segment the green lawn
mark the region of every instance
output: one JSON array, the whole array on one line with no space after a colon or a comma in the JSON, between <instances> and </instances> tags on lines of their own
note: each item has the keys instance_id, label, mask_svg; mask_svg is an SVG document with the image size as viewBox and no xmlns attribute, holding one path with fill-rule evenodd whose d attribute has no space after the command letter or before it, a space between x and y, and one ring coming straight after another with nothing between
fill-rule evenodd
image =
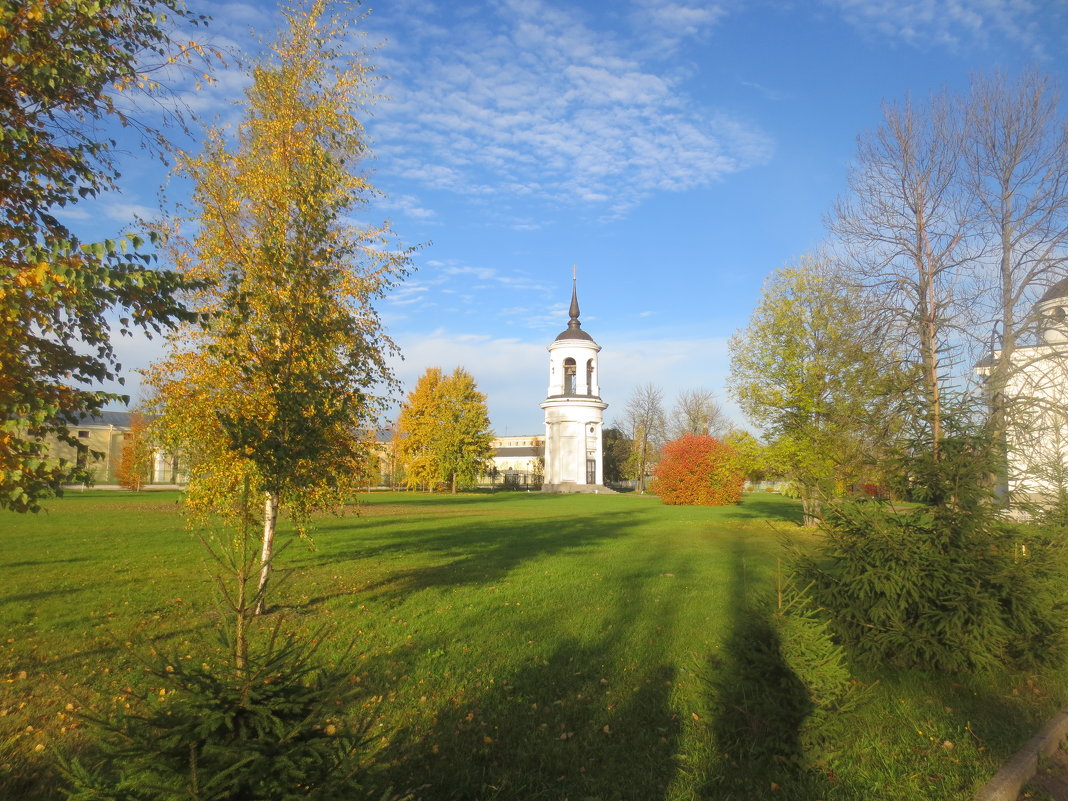
<instances>
[{"instance_id":1,"label":"green lawn","mask_svg":"<svg viewBox=\"0 0 1068 801\"><path fill-rule=\"evenodd\" d=\"M655 498L629 495L565 496L501 493L453 497L398 493L363 496L360 517L322 519L312 549L295 542L280 559L291 575L274 590L274 613L294 629L313 632L325 625L328 657L354 642L365 703L346 714L372 717L383 781L420 799L800 799L965 799L1067 698L1065 676L960 677L909 673L857 673L866 688L858 708L842 717L829 742L796 764L778 759L769 743L796 735L797 722L775 714L783 694L798 690L760 660L772 636L753 611L772 599L782 536L800 536L798 506L774 495L752 495L740 506L721 508L665 507ZM149 682L139 661L153 646L178 658L211 659L216 618L210 577L200 544L185 530L178 493L122 494L75 491L37 517L4 516L0 569L0 798L56 798L53 761L82 742L84 728L68 709L109 707Z\"/></svg>"}]
</instances>

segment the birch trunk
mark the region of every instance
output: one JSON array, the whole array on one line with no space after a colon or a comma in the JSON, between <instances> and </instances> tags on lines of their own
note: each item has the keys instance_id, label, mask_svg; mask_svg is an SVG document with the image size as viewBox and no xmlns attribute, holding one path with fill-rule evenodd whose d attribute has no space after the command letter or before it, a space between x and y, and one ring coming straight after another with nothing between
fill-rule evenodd
<instances>
[{"instance_id":1,"label":"birch trunk","mask_svg":"<svg viewBox=\"0 0 1068 801\"><path fill-rule=\"evenodd\" d=\"M265 600L273 558L273 544L275 533L278 510L278 498L274 493L268 492L265 496L264 524L260 562L260 574L257 592L257 600L255 614L264 614L266 607Z\"/></svg>"}]
</instances>

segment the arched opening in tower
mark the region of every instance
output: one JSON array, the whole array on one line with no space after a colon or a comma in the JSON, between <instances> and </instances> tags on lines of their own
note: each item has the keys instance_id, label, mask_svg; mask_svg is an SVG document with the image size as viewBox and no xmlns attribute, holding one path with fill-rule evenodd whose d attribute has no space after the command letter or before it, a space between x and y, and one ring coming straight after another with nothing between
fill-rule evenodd
<instances>
[{"instance_id":1,"label":"arched opening in tower","mask_svg":"<svg viewBox=\"0 0 1068 801\"><path fill-rule=\"evenodd\" d=\"M576 394L576 363L574 359L569 357L564 362L564 394L568 395L572 395Z\"/></svg>"}]
</instances>

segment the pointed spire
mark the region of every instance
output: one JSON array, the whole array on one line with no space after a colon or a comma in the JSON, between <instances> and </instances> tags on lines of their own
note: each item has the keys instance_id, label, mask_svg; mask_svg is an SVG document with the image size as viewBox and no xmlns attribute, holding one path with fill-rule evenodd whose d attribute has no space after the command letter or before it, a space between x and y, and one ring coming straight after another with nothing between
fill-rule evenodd
<instances>
[{"instance_id":1,"label":"pointed spire","mask_svg":"<svg viewBox=\"0 0 1068 801\"><path fill-rule=\"evenodd\" d=\"M572 296L569 311L569 320L567 329L559 334L556 338L557 340L574 339L586 340L592 342L592 337L587 333L581 329L579 318L580 311L577 296L577 267L573 266L573 281Z\"/></svg>"},{"instance_id":2,"label":"pointed spire","mask_svg":"<svg viewBox=\"0 0 1068 801\"><path fill-rule=\"evenodd\" d=\"M580 329L579 315L580 313L577 297L577 267L573 266L573 289L569 312L570 319L568 325L568 329Z\"/></svg>"}]
</instances>

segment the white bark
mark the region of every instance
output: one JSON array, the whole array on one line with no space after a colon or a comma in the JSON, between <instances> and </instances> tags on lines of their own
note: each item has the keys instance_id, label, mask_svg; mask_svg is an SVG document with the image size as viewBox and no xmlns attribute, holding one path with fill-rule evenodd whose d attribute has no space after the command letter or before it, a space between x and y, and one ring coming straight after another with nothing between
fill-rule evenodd
<instances>
[{"instance_id":1,"label":"white bark","mask_svg":"<svg viewBox=\"0 0 1068 801\"><path fill-rule=\"evenodd\" d=\"M260 574L257 592L256 614L263 614L266 607L265 600L273 559L273 547L278 511L278 499L275 494L268 492L265 496L264 523L260 561Z\"/></svg>"}]
</instances>

